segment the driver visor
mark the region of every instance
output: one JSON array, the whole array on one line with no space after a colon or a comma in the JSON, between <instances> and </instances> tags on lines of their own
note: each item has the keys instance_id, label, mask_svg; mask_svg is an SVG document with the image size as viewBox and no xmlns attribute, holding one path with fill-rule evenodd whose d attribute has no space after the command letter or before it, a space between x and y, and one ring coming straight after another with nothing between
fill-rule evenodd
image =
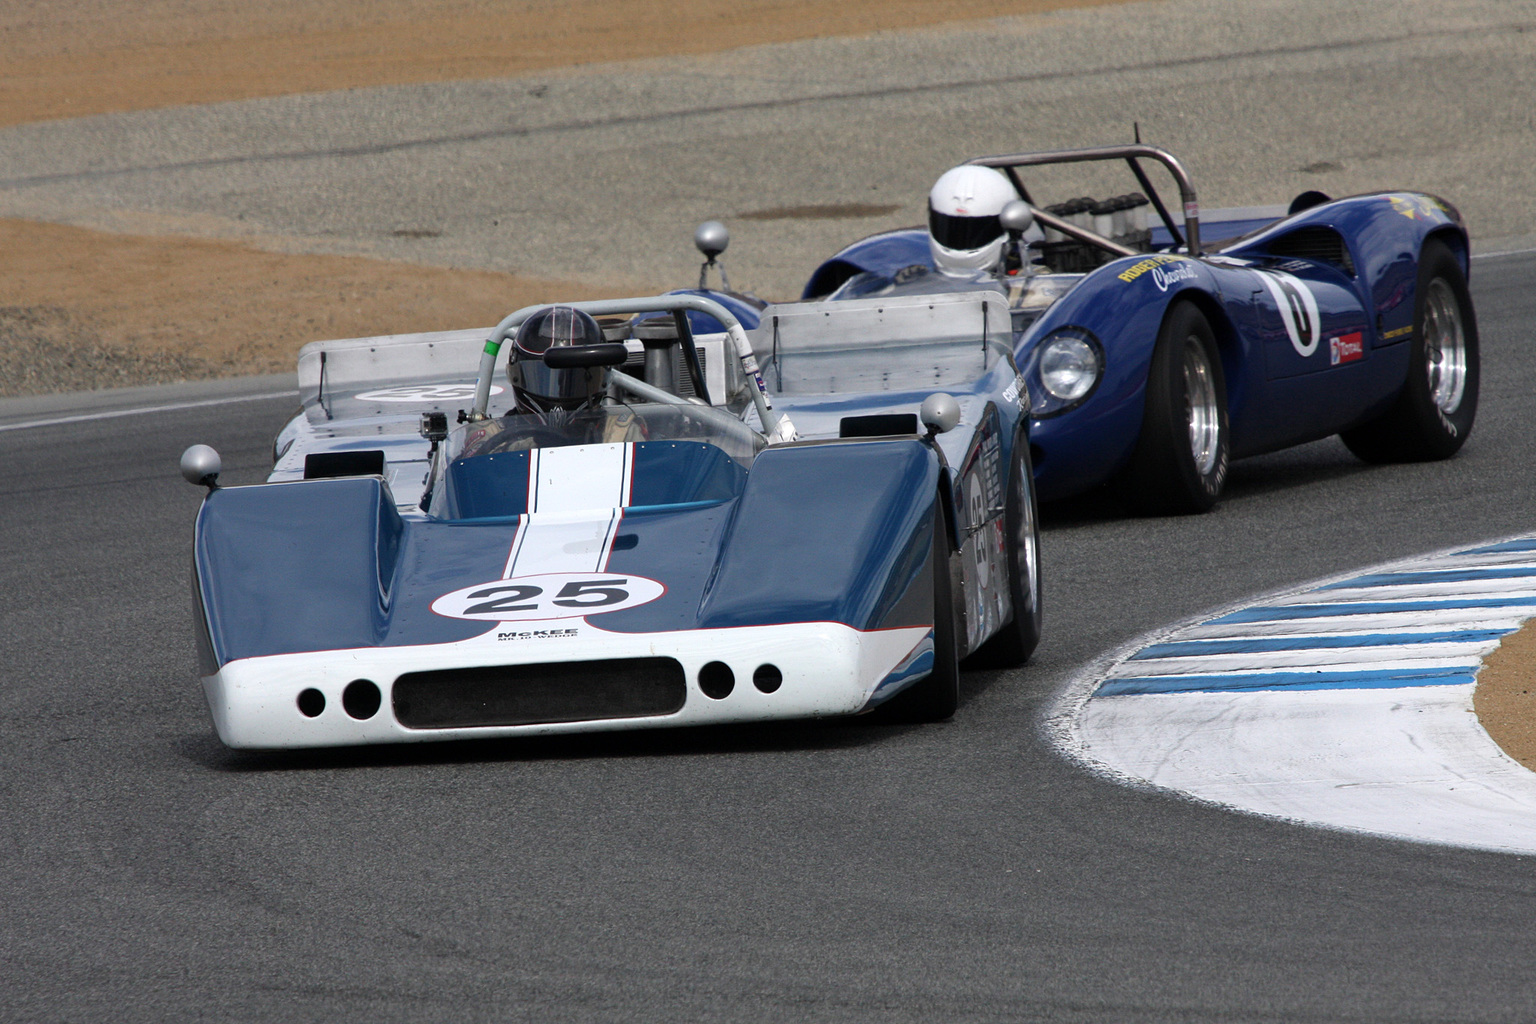
<instances>
[{"instance_id":1,"label":"driver visor","mask_svg":"<svg viewBox=\"0 0 1536 1024\"><path fill-rule=\"evenodd\" d=\"M592 395L588 377L588 370L581 368L552 368L547 366L538 355L520 352L517 368L521 377L520 388L530 396L546 404L573 407L583 403Z\"/></svg>"},{"instance_id":2,"label":"driver visor","mask_svg":"<svg viewBox=\"0 0 1536 1024\"><path fill-rule=\"evenodd\" d=\"M934 240L942 247L952 250L972 250L981 249L1004 234L999 215L973 217L943 214L929 207L929 230Z\"/></svg>"}]
</instances>

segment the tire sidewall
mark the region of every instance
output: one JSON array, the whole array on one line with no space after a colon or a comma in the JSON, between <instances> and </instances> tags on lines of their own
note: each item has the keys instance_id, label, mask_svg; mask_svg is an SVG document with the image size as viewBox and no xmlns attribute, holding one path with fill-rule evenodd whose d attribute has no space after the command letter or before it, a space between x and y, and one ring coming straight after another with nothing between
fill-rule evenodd
<instances>
[{"instance_id":1,"label":"tire sidewall","mask_svg":"<svg viewBox=\"0 0 1536 1024\"><path fill-rule=\"evenodd\" d=\"M1404 396L1410 414L1418 424L1430 454L1437 457L1446 457L1458 451L1472 429L1478 402L1480 379L1480 360L1477 328L1468 287L1459 263L1444 243L1431 237L1422 248L1415 299L1413 347ZM1438 407L1430 393L1427 369L1426 311L1431 283L1437 278L1445 280L1458 304L1467 362L1466 378L1460 404L1454 412L1447 414Z\"/></svg>"},{"instance_id":2,"label":"tire sidewall","mask_svg":"<svg viewBox=\"0 0 1536 1024\"><path fill-rule=\"evenodd\" d=\"M1020 430L1014 441L1005 524L1008 536L1007 556L1010 579L1010 596L1013 606L1012 621L1005 627L1016 631L1019 644L1018 661L1027 659L1039 642L1042 624L1042 611L1038 532L1038 505L1034 488L1027 432ZM1026 565L1025 556L1026 549L1031 556Z\"/></svg>"},{"instance_id":3,"label":"tire sidewall","mask_svg":"<svg viewBox=\"0 0 1536 1024\"><path fill-rule=\"evenodd\" d=\"M1224 374L1213 332L1205 315L1192 301L1175 301L1165 314L1151 358L1145 390L1142 426L1133 457L1122 482L1127 500L1140 511L1153 514L1203 512L1214 506L1224 487L1230 460L1230 436ZM1202 473L1196 465L1189 440L1183 360L1185 342L1192 337L1200 344L1211 372L1217 408L1217 454L1209 471Z\"/></svg>"}]
</instances>

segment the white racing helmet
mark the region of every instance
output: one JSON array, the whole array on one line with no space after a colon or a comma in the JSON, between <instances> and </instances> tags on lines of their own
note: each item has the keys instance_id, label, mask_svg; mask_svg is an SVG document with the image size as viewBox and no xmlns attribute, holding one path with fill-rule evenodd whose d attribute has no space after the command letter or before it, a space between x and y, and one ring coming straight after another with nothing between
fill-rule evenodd
<instances>
[{"instance_id":1,"label":"white racing helmet","mask_svg":"<svg viewBox=\"0 0 1536 1024\"><path fill-rule=\"evenodd\" d=\"M998 217L1005 205L1020 198L1008 178L996 169L975 165L963 165L945 172L932 187L929 197L929 243L934 264L941 272L962 276L993 270L1001 261L1008 236Z\"/></svg>"}]
</instances>

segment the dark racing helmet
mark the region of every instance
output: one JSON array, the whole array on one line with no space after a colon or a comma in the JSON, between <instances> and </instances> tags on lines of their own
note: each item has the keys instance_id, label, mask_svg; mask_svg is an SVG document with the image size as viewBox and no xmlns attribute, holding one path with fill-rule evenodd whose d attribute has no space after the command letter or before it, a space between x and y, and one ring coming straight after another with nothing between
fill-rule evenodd
<instances>
[{"instance_id":1,"label":"dark racing helmet","mask_svg":"<svg viewBox=\"0 0 1536 1024\"><path fill-rule=\"evenodd\" d=\"M554 306L534 314L519 327L508 361L508 375L519 409L535 412L547 412L554 409L576 410L593 404L603 395L603 365L550 367L544 360L545 353L554 348L604 345L603 332L592 316L568 306Z\"/></svg>"}]
</instances>

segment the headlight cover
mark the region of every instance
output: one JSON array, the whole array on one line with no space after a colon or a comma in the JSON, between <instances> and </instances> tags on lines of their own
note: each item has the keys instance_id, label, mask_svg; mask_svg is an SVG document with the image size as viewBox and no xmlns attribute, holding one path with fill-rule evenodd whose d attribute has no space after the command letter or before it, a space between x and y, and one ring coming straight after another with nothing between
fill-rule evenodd
<instances>
[{"instance_id":1,"label":"headlight cover","mask_svg":"<svg viewBox=\"0 0 1536 1024\"><path fill-rule=\"evenodd\" d=\"M1060 414L1080 405L1093 393L1103 376L1104 362L1102 346L1092 332L1080 327L1068 326L1054 330L1036 346L1027 361L1025 376L1033 398L1032 418L1041 419Z\"/></svg>"}]
</instances>

